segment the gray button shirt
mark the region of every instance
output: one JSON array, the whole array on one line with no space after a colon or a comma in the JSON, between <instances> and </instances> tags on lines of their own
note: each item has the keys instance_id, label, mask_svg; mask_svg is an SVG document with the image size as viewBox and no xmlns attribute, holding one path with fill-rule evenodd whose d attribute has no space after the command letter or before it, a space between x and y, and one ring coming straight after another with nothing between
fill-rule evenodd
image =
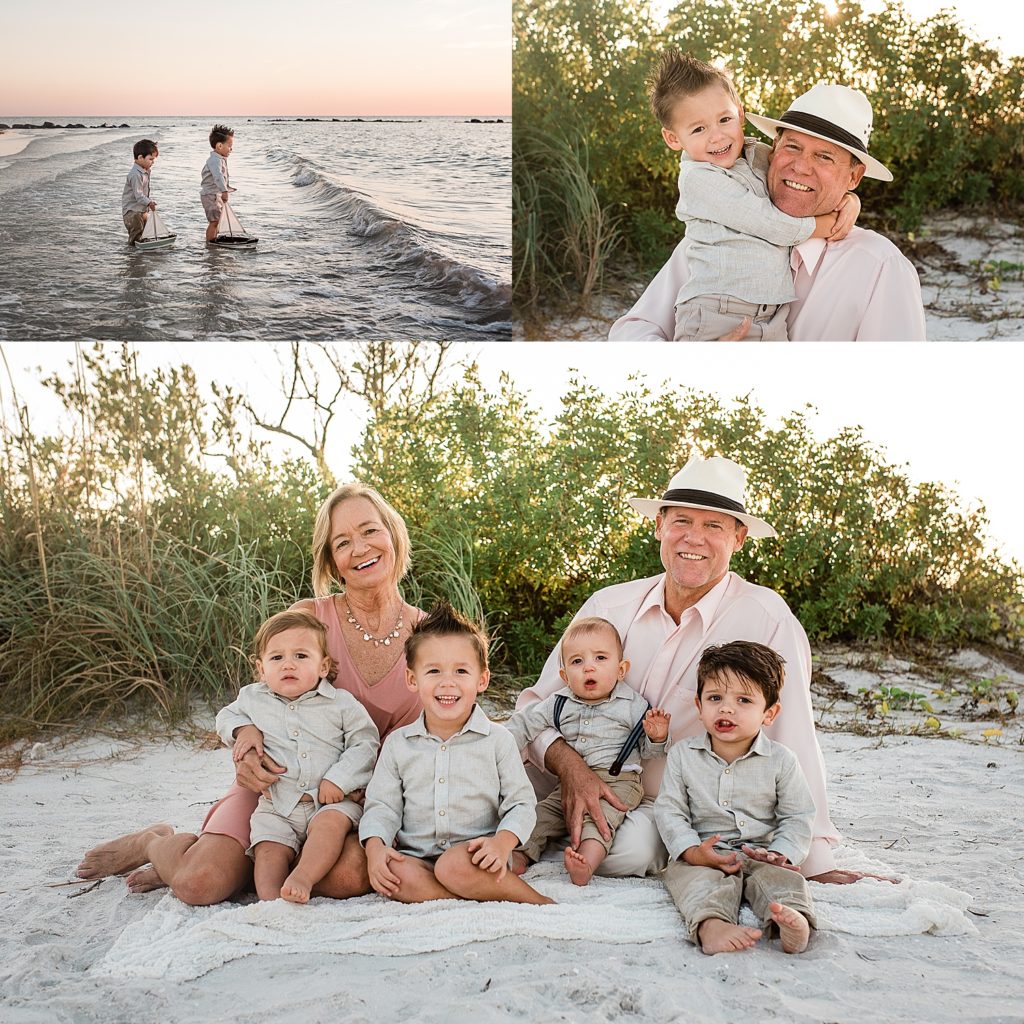
<instances>
[{"instance_id":1,"label":"gray button shirt","mask_svg":"<svg viewBox=\"0 0 1024 1024\"><path fill-rule=\"evenodd\" d=\"M683 153L680 168L677 216L686 223L688 279L678 293L676 304L698 296L726 295L757 304L781 304L796 299L788 248L809 239L815 228L814 217L794 218L775 208L767 194L768 146L748 138L741 158L729 169L694 160Z\"/></svg>"},{"instance_id":2,"label":"gray button shirt","mask_svg":"<svg viewBox=\"0 0 1024 1024\"><path fill-rule=\"evenodd\" d=\"M459 843L505 830L513 833L523 843L529 838L536 820L536 798L513 738L505 728L490 721L478 704L460 732L445 740L428 732L423 715L415 722L391 733L386 739L366 793L365 808L358 832L362 844L375 835L390 847L397 837L397 850L420 858L435 857Z\"/></svg>"},{"instance_id":3,"label":"gray button shirt","mask_svg":"<svg viewBox=\"0 0 1024 1024\"><path fill-rule=\"evenodd\" d=\"M216 730L225 744L232 745L234 731L244 725L254 725L263 732L264 752L288 770L271 787L270 794L275 812L285 816L289 815L304 794L310 795L316 804L319 785L324 778L333 783L346 794L367 787L379 746L379 734L369 714L353 696L321 679L316 688L292 699L275 694L263 681L243 687L237 700L220 711L216 720Z\"/></svg>"},{"instance_id":4,"label":"gray button shirt","mask_svg":"<svg viewBox=\"0 0 1024 1024\"><path fill-rule=\"evenodd\" d=\"M801 864L809 852L816 806L794 752L767 738L761 730L747 754L729 764L713 752L708 732L676 743L669 752L662 786L654 806L655 819L671 860L678 859L685 850L714 835L722 835L715 848L731 850L746 844L780 852L793 864Z\"/></svg>"},{"instance_id":5,"label":"gray button shirt","mask_svg":"<svg viewBox=\"0 0 1024 1024\"><path fill-rule=\"evenodd\" d=\"M229 179L227 158L220 156L216 151L212 151L202 170L201 181L201 194L207 195L223 193L229 191Z\"/></svg>"},{"instance_id":6,"label":"gray button shirt","mask_svg":"<svg viewBox=\"0 0 1024 1024\"><path fill-rule=\"evenodd\" d=\"M614 763L622 746L633 727L642 720L648 709L648 701L621 680L608 697L597 703L583 701L573 693L569 687L565 687L541 701L525 706L504 723L521 749L542 734L546 729L555 727L554 710L558 695L563 694L568 697L560 716L560 733L569 745L582 756L589 767L607 769ZM635 771L640 771L639 759L664 756L668 742L652 743L643 732L639 745L627 756L626 766Z\"/></svg>"},{"instance_id":7,"label":"gray button shirt","mask_svg":"<svg viewBox=\"0 0 1024 1024\"><path fill-rule=\"evenodd\" d=\"M131 212L139 213L143 212L148 208L150 201L150 172L134 162L127 175L122 198L122 214L126 215Z\"/></svg>"}]
</instances>

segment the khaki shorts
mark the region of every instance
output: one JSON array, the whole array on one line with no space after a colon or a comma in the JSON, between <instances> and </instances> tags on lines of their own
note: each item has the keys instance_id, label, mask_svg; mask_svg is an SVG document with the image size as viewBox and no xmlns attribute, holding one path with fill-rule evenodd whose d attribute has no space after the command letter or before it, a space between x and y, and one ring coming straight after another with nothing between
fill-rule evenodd
<instances>
[{"instance_id":1,"label":"khaki shorts","mask_svg":"<svg viewBox=\"0 0 1024 1024\"><path fill-rule=\"evenodd\" d=\"M123 220L129 236L129 244L133 244L141 238L145 225L146 217L144 212L130 212L123 215Z\"/></svg>"},{"instance_id":2,"label":"khaki shorts","mask_svg":"<svg viewBox=\"0 0 1024 1024\"><path fill-rule=\"evenodd\" d=\"M213 223L218 223L223 212L224 204L219 193L209 194L201 193L201 200L208 222Z\"/></svg>"},{"instance_id":3,"label":"khaki shorts","mask_svg":"<svg viewBox=\"0 0 1024 1024\"><path fill-rule=\"evenodd\" d=\"M250 845L246 852L251 858L257 843L268 841L286 846L298 853L306 837L311 820L317 815L323 813L344 813L355 828L358 824L364 809L348 799L336 803L323 805L319 808L311 801L300 801L287 817L275 811L271 801L262 796L251 818Z\"/></svg>"},{"instance_id":4,"label":"khaki shorts","mask_svg":"<svg viewBox=\"0 0 1024 1024\"><path fill-rule=\"evenodd\" d=\"M745 340L758 341L788 341L787 324L788 305L754 304L729 296L697 296L678 304L675 308L676 322L674 340L705 341L719 340L739 327L745 317L752 317L752 323Z\"/></svg>"}]
</instances>

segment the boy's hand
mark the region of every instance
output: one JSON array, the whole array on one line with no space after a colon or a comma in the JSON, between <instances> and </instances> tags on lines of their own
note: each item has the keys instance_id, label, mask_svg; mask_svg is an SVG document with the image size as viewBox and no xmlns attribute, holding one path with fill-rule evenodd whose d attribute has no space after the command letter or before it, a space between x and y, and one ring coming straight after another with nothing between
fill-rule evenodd
<instances>
[{"instance_id":1,"label":"boy's hand","mask_svg":"<svg viewBox=\"0 0 1024 1024\"><path fill-rule=\"evenodd\" d=\"M390 862L405 860L404 856L392 847L386 846L379 837L371 837L367 842L365 847L369 880L372 888L381 895L390 898L396 894L400 886L400 878L391 871L389 866Z\"/></svg>"},{"instance_id":2,"label":"boy's hand","mask_svg":"<svg viewBox=\"0 0 1024 1024\"><path fill-rule=\"evenodd\" d=\"M470 841L467 846L473 864L482 869L496 874L499 882L503 879L507 871L509 854L519 840L511 833L506 831L505 835L511 837L512 843L510 847L508 840L502 838L500 833L494 836L480 837Z\"/></svg>"},{"instance_id":3,"label":"boy's hand","mask_svg":"<svg viewBox=\"0 0 1024 1024\"><path fill-rule=\"evenodd\" d=\"M151 201L148 206L148 209L153 210L155 210L157 205L155 201Z\"/></svg>"},{"instance_id":4,"label":"boy's hand","mask_svg":"<svg viewBox=\"0 0 1024 1024\"><path fill-rule=\"evenodd\" d=\"M738 854L734 852L722 854L714 850L714 844L721 839L721 835L715 835L705 840L698 846L689 847L682 855L682 859L687 863L696 866L704 866L716 868L727 874L735 874L741 870L742 864Z\"/></svg>"},{"instance_id":5,"label":"boy's hand","mask_svg":"<svg viewBox=\"0 0 1024 1024\"><path fill-rule=\"evenodd\" d=\"M262 732L255 725L247 725L239 728L234 733L235 739L232 751L232 760L237 763L242 760L249 750L255 750L261 758L264 753Z\"/></svg>"},{"instance_id":6,"label":"boy's hand","mask_svg":"<svg viewBox=\"0 0 1024 1024\"><path fill-rule=\"evenodd\" d=\"M318 800L320 804L331 804L340 802L345 799L345 793L336 785L326 779L321 781L318 790Z\"/></svg>"},{"instance_id":7,"label":"boy's hand","mask_svg":"<svg viewBox=\"0 0 1024 1024\"><path fill-rule=\"evenodd\" d=\"M220 194L220 196L221 200L225 202L228 201L229 195L230 194L226 191Z\"/></svg>"},{"instance_id":8,"label":"boy's hand","mask_svg":"<svg viewBox=\"0 0 1024 1024\"><path fill-rule=\"evenodd\" d=\"M816 226L810 238L821 238L829 240L835 229L838 218L836 212L815 216Z\"/></svg>"},{"instance_id":9,"label":"boy's hand","mask_svg":"<svg viewBox=\"0 0 1024 1024\"><path fill-rule=\"evenodd\" d=\"M860 198L854 193L847 192L836 208L836 223L832 233L828 236L827 241L839 241L846 237L856 222L861 208Z\"/></svg>"},{"instance_id":10,"label":"boy's hand","mask_svg":"<svg viewBox=\"0 0 1024 1024\"><path fill-rule=\"evenodd\" d=\"M660 743L668 740L671 715L658 708L652 708L647 713L643 721L643 728L649 740L656 743Z\"/></svg>"},{"instance_id":11,"label":"boy's hand","mask_svg":"<svg viewBox=\"0 0 1024 1024\"><path fill-rule=\"evenodd\" d=\"M779 852L769 850L764 848L754 847L745 844L741 846L742 852L751 859L796 871L798 871L799 867L790 863L787 857Z\"/></svg>"}]
</instances>

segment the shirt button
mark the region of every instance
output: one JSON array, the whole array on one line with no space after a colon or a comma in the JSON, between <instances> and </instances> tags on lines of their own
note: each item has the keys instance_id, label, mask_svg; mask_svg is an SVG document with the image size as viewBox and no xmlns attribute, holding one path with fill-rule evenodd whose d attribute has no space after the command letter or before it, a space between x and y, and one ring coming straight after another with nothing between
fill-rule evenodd
<instances>
[{"instance_id":1,"label":"shirt button","mask_svg":"<svg viewBox=\"0 0 1024 1024\"><path fill-rule=\"evenodd\" d=\"M739 826L743 826L745 825L745 821L741 820L738 823Z\"/></svg>"},{"instance_id":2,"label":"shirt button","mask_svg":"<svg viewBox=\"0 0 1024 1024\"><path fill-rule=\"evenodd\" d=\"M302 752L301 755L302 758L306 758L307 757L307 753L306 752Z\"/></svg>"},{"instance_id":3,"label":"shirt button","mask_svg":"<svg viewBox=\"0 0 1024 1024\"><path fill-rule=\"evenodd\" d=\"M727 768L726 770L725 768L724 774L730 774L730 772L731 770Z\"/></svg>"},{"instance_id":4,"label":"shirt button","mask_svg":"<svg viewBox=\"0 0 1024 1024\"><path fill-rule=\"evenodd\" d=\"M288 707L289 710L294 710L296 709L296 705L294 704L290 705Z\"/></svg>"},{"instance_id":5,"label":"shirt button","mask_svg":"<svg viewBox=\"0 0 1024 1024\"><path fill-rule=\"evenodd\" d=\"M445 782L445 778L442 777L438 779L438 783L440 784L444 784Z\"/></svg>"},{"instance_id":6,"label":"shirt button","mask_svg":"<svg viewBox=\"0 0 1024 1024\"><path fill-rule=\"evenodd\" d=\"M440 749L442 752L447 750L445 749L447 749L446 745L441 745Z\"/></svg>"},{"instance_id":7,"label":"shirt button","mask_svg":"<svg viewBox=\"0 0 1024 1024\"><path fill-rule=\"evenodd\" d=\"M299 732L297 730L292 732L293 737L297 737L299 736Z\"/></svg>"},{"instance_id":8,"label":"shirt button","mask_svg":"<svg viewBox=\"0 0 1024 1024\"><path fill-rule=\"evenodd\" d=\"M589 726L590 725L590 721L588 720L584 720L582 724L585 726Z\"/></svg>"},{"instance_id":9,"label":"shirt button","mask_svg":"<svg viewBox=\"0 0 1024 1024\"><path fill-rule=\"evenodd\" d=\"M725 807L729 806L728 802L729 801L722 801L722 805Z\"/></svg>"},{"instance_id":10,"label":"shirt button","mask_svg":"<svg viewBox=\"0 0 1024 1024\"><path fill-rule=\"evenodd\" d=\"M445 816L446 812L443 808L439 811L439 815L441 816Z\"/></svg>"}]
</instances>

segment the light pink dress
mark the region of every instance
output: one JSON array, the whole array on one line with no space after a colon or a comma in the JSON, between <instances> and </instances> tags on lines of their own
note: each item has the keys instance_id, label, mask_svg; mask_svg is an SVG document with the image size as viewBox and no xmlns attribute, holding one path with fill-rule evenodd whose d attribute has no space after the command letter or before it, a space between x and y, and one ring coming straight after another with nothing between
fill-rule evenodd
<instances>
[{"instance_id":1,"label":"light pink dress","mask_svg":"<svg viewBox=\"0 0 1024 1024\"><path fill-rule=\"evenodd\" d=\"M326 626L328 651L336 662L337 672L334 685L351 693L367 710L378 729L382 742L390 732L415 720L422 709L418 696L407 688L405 679L406 661L403 653L390 671L377 684L369 685L355 667L343 634L333 597L314 598L313 614ZM208 812L201 830L203 834L227 835L235 839L246 850L249 846L249 821L258 801L258 795L236 784Z\"/></svg>"}]
</instances>

